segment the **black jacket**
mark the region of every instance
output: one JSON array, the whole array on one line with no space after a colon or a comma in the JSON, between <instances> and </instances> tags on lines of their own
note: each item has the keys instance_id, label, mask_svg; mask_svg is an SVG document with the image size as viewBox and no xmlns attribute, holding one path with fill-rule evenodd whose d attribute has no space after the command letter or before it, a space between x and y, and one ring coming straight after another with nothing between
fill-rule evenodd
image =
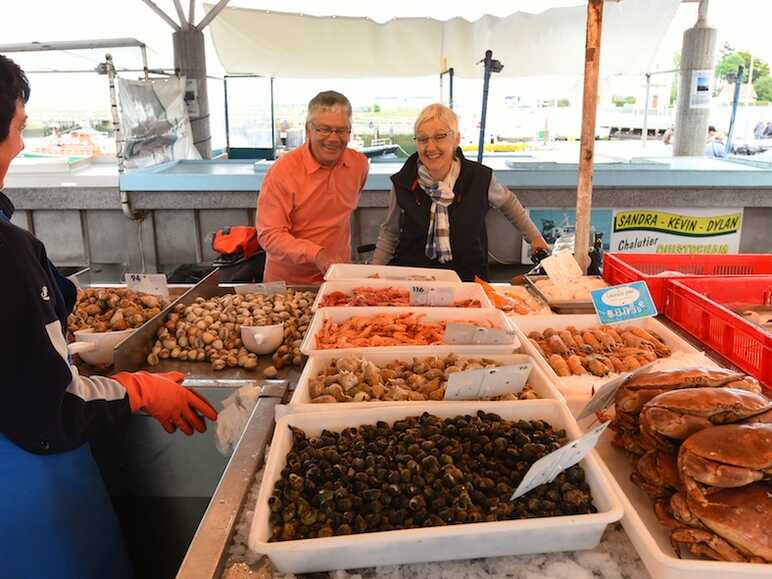
<instances>
[{"instance_id":1,"label":"black jacket","mask_svg":"<svg viewBox=\"0 0 772 579\"><path fill-rule=\"evenodd\" d=\"M34 453L47 454L71 450L80 446L103 427L124 420L131 412L126 391L117 381L102 377L83 378L70 362L66 344L66 319L74 303L74 287L69 280L64 280L48 259L43 244L31 234L10 222L14 207L9 199L0 191L0 284L2 299L0 307L0 366L2 373L0 412L0 432L22 448Z\"/></svg>"},{"instance_id":2,"label":"black jacket","mask_svg":"<svg viewBox=\"0 0 772 579\"><path fill-rule=\"evenodd\" d=\"M460 172L454 187L455 199L448 209L452 261L444 264L426 257L426 246L432 200L418 184L417 153L408 158L401 170L391 177L398 203L402 212L400 237L392 265L454 269L463 281L473 281L475 276L488 279L487 231L485 217L489 208L488 193L493 171L484 165L466 159L459 148L457 154L461 163Z\"/></svg>"}]
</instances>

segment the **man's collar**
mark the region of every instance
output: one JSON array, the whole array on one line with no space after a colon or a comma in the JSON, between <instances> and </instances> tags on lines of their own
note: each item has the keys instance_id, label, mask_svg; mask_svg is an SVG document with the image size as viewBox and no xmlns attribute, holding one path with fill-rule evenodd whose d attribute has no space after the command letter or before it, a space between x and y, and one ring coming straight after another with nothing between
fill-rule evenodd
<instances>
[{"instance_id":1,"label":"man's collar","mask_svg":"<svg viewBox=\"0 0 772 579\"><path fill-rule=\"evenodd\" d=\"M10 199L0 190L0 211L9 219L12 217L15 210L14 206Z\"/></svg>"},{"instance_id":2,"label":"man's collar","mask_svg":"<svg viewBox=\"0 0 772 579\"><path fill-rule=\"evenodd\" d=\"M309 142L308 141L302 145L302 153L303 163L307 173L311 174L324 167L316 160L311 151ZM336 166L341 165L346 167L350 167L347 152L345 148Z\"/></svg>"}]
</instances>

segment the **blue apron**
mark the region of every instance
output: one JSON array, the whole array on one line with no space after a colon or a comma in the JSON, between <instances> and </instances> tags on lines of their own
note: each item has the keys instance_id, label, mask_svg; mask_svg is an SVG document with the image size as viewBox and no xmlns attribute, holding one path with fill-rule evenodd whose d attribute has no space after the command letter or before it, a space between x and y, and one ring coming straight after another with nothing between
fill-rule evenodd
<instances>
[{"instance_id":1,"label":"blue apron","mask_svg":"<svg viewBox=\"0 0 772 579\"><path fill-rule=\"evenodd\" d=\"M24 451L0 433L0 576L12 579L130 579L133 574L118 522L98 468L87 443L71 451L48 455L39 455ZM57 282L57 312L59 316L74 303L74 285L60 275L54 266L49 263L49 273ZM0 210L0 218L7 221L8 217ZM66 311L62 322L66 327Z\"/></svg>"}]
</instances>

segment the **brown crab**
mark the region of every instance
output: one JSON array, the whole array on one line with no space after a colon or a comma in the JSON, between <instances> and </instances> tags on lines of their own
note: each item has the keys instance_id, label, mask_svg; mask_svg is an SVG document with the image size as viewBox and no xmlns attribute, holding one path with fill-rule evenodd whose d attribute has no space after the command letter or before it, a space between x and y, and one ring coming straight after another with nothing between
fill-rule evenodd
<instances>
[{"instance_id":1,"label":"brown crab","mask_svg":"<svg viewBox=\"0 0 772 579\"><path fill-rule=\"evenodd\" d=\"M725 386L732 383L732 387L754 392L761 393L761 388L757 381L740 373L722 369L694 368L675 368L666 370L645 373L635 376L621 387L615 395L615 403L617 412L633 414L638 414L645 404L654 397L664 392L677 389L700 387L716 387Z\"/></svg>"},{"instance_id":2,"label":"brown crab","mask_svg":"<svg viewBox=\"0 0 772 579\"><path fill-rule=\"evenodd\" d=\"M758 482L743 487L723 489L701 498L679 492L673 495L669 501L659 501L655 508L658 520L671 529L671 544L680 557L684 551L722 561L763 563L772 561L772 485L766 482Z\"/></svg>"},{"instance_id":3,"label":"brown crab","mask_svg":"<svg viewBox=\"0 0 772 579\"><path fill-rule=\"evenodd\" d=\"M669 497L680 488L676 459L673 455L659 450L654 450L647 453L635 461L635 469L630 477L632 482L653 498L662 498Z\"/></svg>"},{"instance_id":4,"label":"brown crab","mask_svg":"<svg viewBox=\"0 0 772 579\"><path fill-rule=\"evenodd\" d=\"M728 488L737 487L772 478L772 425L760 423L752 424L735 424L719 426L700 431L687 439L681 446L678 457L678 470L687 492L696 499L700 499L705 493L699 483L713 487Z\"/></svg>"},{"instance_id":5,"label":"brown crab","mask_svg":"<svg viewBox=\"0 0 772 579\"><path fill-rule=\"evenodd\" d=\"M738 422L772 410L772 402L763 395L734 388L693 388L681 390L674 390L660 394L646 404L640 414L640 433L653 437L659 448L674 452L679 441L686 439L696 432L711 426Z\"/></svg>"}]
</instances>

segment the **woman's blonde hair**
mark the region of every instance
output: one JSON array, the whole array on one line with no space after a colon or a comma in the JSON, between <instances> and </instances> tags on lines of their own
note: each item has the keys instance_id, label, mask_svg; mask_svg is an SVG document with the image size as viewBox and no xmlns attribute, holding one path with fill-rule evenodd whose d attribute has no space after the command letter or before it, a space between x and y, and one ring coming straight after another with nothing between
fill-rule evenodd
<instances>
[{"instance_id":1,"label":"woman's blonde hair","mask_svg":"<svg viewBox=\"0 0 772 579\"><path fill-rule=\"evenodd\" d=\"M421 125L426 122L435 119L446 124L450 131L458 135L458 117L455 112L443 104L437 103L433 103L424 108L419 114L414 125L414 133L416 133Z\"/></svg>"}]
</instances>

